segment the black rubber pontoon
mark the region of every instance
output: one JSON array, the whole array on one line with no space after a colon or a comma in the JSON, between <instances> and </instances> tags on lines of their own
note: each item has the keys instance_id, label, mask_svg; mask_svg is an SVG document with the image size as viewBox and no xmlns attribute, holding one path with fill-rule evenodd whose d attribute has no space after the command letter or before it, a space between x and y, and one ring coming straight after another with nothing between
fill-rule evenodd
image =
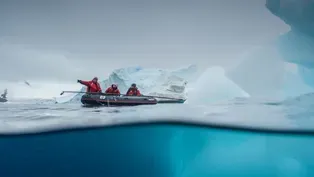
<instances>
[{"instance_id":1,"label":"black rubber pontoon","mask_svg":"<svg viewBox=\"0 0 314 177\"><path fill-rule=\"evenodd\" d=\"M81 101L82 104L92 106L129 106L148 105L153 105L157 104L157 100L154 98L147 97L143 97L139 96L140 97L130 96L118 96L106 95L108 96L100 95L86 94L82 96Z\"/></svg>"},{"instance_id":2,"label":"black rubber pontoon","mask_svg":"<svg viewBox=\"0 0 314 177\"><path fill-rule=\"evenodd\" d=\"M91 94L86 94L81 97L81 103L85 105L92 106L132 106L145 105L166 104L184 103L186 99L181 99L159 98L157 99L152 96L153 97L143 96L129 96L123 95L117 96L109 95L103 96L105 95Z\"/></svg>"}]
</instances>

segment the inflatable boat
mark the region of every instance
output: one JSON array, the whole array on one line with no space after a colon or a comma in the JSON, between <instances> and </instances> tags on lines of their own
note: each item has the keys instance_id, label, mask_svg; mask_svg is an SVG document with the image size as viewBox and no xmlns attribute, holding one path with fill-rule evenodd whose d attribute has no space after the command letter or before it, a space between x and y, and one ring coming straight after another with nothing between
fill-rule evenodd
<instances>
[{"instance_id":1,"label":"inflatable boat","mask_svg":"<svg viewBox=\"0 0 314 177\"><path fill-rule=\"evenodd\" d=\"M81 97L81 102L83 105L90 106L109 106L107 107L114 106L129 106L148 105L152 105L170 103L183 103L186 101L182 99L172 99L160 98L156 99L155 97L151 96L136 96L116 95L102 95L90 94L86 94Z\"/></svg>"},{"instance_id":2,"label":"inflatable boat","mask_svg":"<svg viewBox=\"0 0 314 177\"><path fill-rule=\"evenodd\" d=\"M83 105L98 106L128 106L147 105L153 105L157 104L157 100L154 98L143 97L127 96L121 95L123 96L103 95L98 95L86 94L81 97L81 102Z\"/></svg>"}]
</instances>

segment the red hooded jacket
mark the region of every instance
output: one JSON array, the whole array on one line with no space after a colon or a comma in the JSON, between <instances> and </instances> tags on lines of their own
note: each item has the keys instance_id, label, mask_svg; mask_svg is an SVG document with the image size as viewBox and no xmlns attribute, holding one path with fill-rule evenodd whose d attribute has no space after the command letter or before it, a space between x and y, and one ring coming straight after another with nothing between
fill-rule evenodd
<instances>
[{"instance_id":1,"label":"red hooded jacket","mask_svg":"<svg viewBox=\"0 0 314 177\"><path fill-rule=\"evenodd\" d=\"M94 83L93 81L81 81L80 83L86 86L87 86L87 88L86 92L102 92L102 90L99 83L98 82Z\"/></svg>"},{"instance_id":2,"label":"red hooded jacket","mask_svg":"<svg viewBox=\"0 0 314 177\"><path fill-rule=\"evenodd\" d=\"M140 91L136 88L137 89L130 89L128 90L126 95L133 96L141 96L141 95Z\"/></svg>"},{"instance_id":3,"label":"red hooded jacket","mask_svg":"<svg viewBox=\"0 0 314 177\"><path fill-rule=\"evenodd\" d=\"M111 94L116 94L120 95L120 92L118 88L114 90L112 87L111 87L107 88L108 89L104 92L106 93Z\"/></svg>"}]
</instances>

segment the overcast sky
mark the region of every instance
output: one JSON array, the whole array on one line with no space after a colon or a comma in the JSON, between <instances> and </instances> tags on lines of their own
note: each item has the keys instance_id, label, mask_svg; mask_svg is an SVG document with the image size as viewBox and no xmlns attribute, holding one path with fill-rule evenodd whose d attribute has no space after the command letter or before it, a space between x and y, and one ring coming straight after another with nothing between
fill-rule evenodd
<instances>
[{"instance_id":1,"label":"overcast sky","mask_svg":"<svg viewBox=\"0 0 314 177\"><path fill-rule=\"evenodd\" d=\"M1 61L0 80L65 80L88 79L96 75L103 79L112 69L134 65L141 65L145 67L153 67L172 68L185 65L196 64L203 68L213 65L231 66L238 62L234 56L240 55L251 47L257 46L276 37L282 32L287 31L288 26L265 9L265 0L26 0L0 0L0 55Z\"/></svg>"}]
</instances>

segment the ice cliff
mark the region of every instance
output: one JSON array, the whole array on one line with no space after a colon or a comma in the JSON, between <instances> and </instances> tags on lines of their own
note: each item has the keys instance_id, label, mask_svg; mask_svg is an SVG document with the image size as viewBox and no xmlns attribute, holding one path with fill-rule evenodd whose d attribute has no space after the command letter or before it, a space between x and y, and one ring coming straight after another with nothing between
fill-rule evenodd
<instances>
[{"instance_id":1,"label":"ice cliff","mask_svg":"<svg viewBox=\"0 0 314 177\"><path fill-rule=\"evenodd\" d=\"M228 71L227 75L237 84L251 95L251 96L274 97L284 98L294 96L298 96L305 93L314 92L314 8L314 0L266 0L266 7L270 12L278 17L291 27L290 31L288 33L278 36L278 38L268 44L267 44L248 54L240 65L232 70Z\"/></svg>"}]
</instances>

